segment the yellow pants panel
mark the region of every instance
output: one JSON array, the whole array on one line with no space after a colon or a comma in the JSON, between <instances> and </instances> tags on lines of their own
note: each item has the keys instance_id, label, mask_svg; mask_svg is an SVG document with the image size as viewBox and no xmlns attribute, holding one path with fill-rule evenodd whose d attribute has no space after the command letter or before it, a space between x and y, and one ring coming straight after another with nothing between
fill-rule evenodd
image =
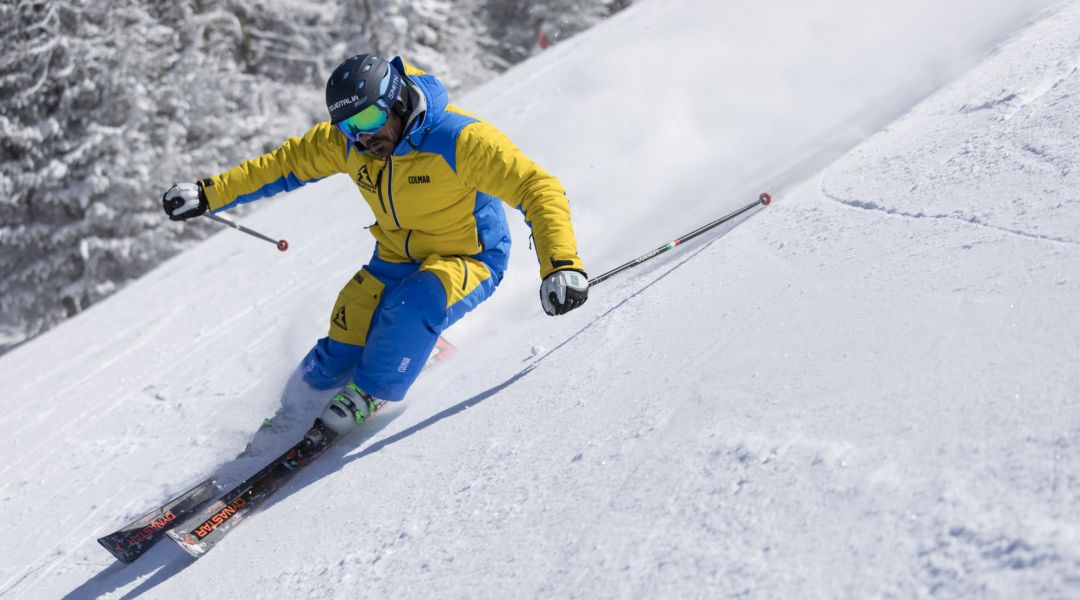
<instances>
[{"instance_id":1,"label":"yellow pants panel","mask_svg":"<svg viewBox=\"0 0 1080 600\"><path fill-rule=\"evenodd\" d=\"M436 274L446 293L446 308L451 307L477 288L480 284L491 276L490 269L482 262L470 257L456 256L444 257L437 255L431 255L423 263L419 269Z\"/></svg>"},{"instance_id":2,"label":"yellow pants panel","mask_svg":"<svg viewBox=\"0 0 1080 600\"><path fill-rule=\"evenodd\" d=\"M373 315L383 294L384 284L362 268L344 287L340 292L331 315L329 331L330 338L340 342L361 346L365 345Z\"/></svg>"}]
</instances>

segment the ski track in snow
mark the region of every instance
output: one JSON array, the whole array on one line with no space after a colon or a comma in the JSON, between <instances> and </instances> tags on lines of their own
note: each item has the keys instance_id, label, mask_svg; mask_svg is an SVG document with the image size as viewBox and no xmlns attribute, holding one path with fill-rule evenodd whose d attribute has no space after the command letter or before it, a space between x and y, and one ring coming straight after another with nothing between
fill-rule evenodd
<instances>
[{"instance_id":1,"label":"ski track in snow","mask_svg":"<svg viewBox=\"0 0 1080 600\"><path fill-rule=\"evenodd\" d=\"M958 215L940 214L910 213L879 205L872 201L840 197L829 192L826 188L824 183L827 172L822 177L819 189L823 197L837 203L855 209L873 211L897 217L914 220L924 220L924 219L953 221L1014 236L1038 241L1075 246L1080 246L1080 241L1030 233L1023 231L1005 228L981 222L976 216L967 217Z\"/></svg>"},{"instance_id":2,"label":"ski track in snow","mask_svg":"<svg viewBox=\"0 0 1080 600\"><path fill-rule=\"evenodd\" d=\"M1067 87L1077 88L1080 75L1080 55L1072 54L1069 58L1060 60L1046 69L1031 74L1032 81L1024 81L1011 90L1002 90L997 97L976 104L962 103L957 110L961 115L984 112L977 117L1021 127L1011 122L1018 117L1036 121L1041 111L1059 101L1074 101L1075 96L1067 91ZM969 215L963 206L952 213L929 213L924 210L906 210L875 199L848 196L828 189L829 168L825 170L820 179L820 191L827 199L852 208L869 210L907 219L935 219L956 221L980 228L1041 242L1074 246L1080 245L1080 240L1071 236L1042 234L1019 228L1001 227L976 215ZM1075 160L1067 161L1049 150L1040 147L1040 138L1036 135L1028 141L1014 142L1003 133L996 138L969 137L962 148L949 157L946 164L958 162L971 153L968 147L987 144L1004 145L1017 145L1020 151L1014 160L1023 162L1025 155L1034 157L1037 164L1047 165L1064 178L1074 174L1078 166ZM926 181L947 180L947 173L935 173L914 183L912 190L928 188ZM1080 203L1080 197L1065 198L1063 204ZM1054 93L1064 95L1055 98ZM1064 134L1075 136L1076 132Z\"/></svg>"},{"instance_id":3,"label":"ski track in snow","mask_svg":"<svg viewBox=\"0 0 1080 600\"><path fill-rule=\"evenodd\" d=\"M22 582L32 583L45 577L72 551L86 543L96 543L96 528L89 525L102 521L103 512L108 506L100 505L81 517L77 522L65 525L70 533L59 540L36 559L29 561L29 571L21 576L9 589ZM36 458L26 463L14 463L2 472L0 476L5 476L9 470L18 467L24 472L32 471L53 457L41 450L69 436L71 430L92 428L105 419L115 416L115 412L131 399L121 394L103 410L88 419L70 419L39 442L28 455ZM235 333L231 325L240 322L270 300L262 299L218 325L210 336L204 336L194 350L198 353L210 350L218 340ZM59 390L60 397L71 394L88 381L128 357L148 350L144 344L132 344L128 349L101 363L91 373ZM184 312L184 307L179 307L165 320L157 322L150 330L143 329L124 333L137 333L139 338L151 340ZM250 344L259 344L278 335L274 327L262 328L261 334L247 338ZM195 426L196 430L211 430L206 426L218 420L219 412L211 412ZM126 505L124 523L147 508L135 506L133 501ZM261 384L256 377L249 384L236 390L236 394L242 396ZM64 408L54 403L38 420L45 421ZM190 448L177 459L182 463L196 449ZM116 490L117 496L123 496L130 488L122 487ZM87 483L96 483L105 475L103 471ZM132 508L137 512L127 514Z\"/></svg>"},{"instance_id":4,"label":"ski track in snow","mask_svg":"<svg viewBox=\"0 0 1080 600\"><path fill-rule=\"evenodd\" d=\"M80 514L77 522L65 517L64 526L68 533L43 550L40 555L25 562L25 570L12 576L1 595L20 585L33 587L60 565L65 557L84 545L96 546L96 539L101 532L96 525L118 516L118 523L126 523L147 509L145 502L132 497L117 514L108 515L105 510L115 510L106 504L97 505L93 510ZM69 382L57 392L57 397L69 397L93 380L128 360L149 353L148 344L155 343L163 332L191 319L189 306L177 305L165 317L127 329L81 352L81 356L92 360L94 365L85 375ZM48 435L35 437L35 443L25 455L31 459L12 462L0 472L0 476L25 478L29 474L55 458L44 449L64 444L63 440L70 440L74 431L92 430L107 420L122 420L119 411L132 401L130 394L116 394L111 401L84 418L63 420L59 427L50 428ZM263 297L217 323L211 333L202 336L189 350L197 355L210 352L222 339L238 334L236 326L256 314L273 301L273 297ZM325 270L334 260L334 256L316 256L313 269L306 270L301 279L291 281L290 285L307 286L323 280ZM58 422L57 416L69 408L53 402L44 410L36 413L36 418L20 426L14 433L19 435L43 423ZM228 407L221 406L208 412L192 429L207 431L204 437L213 435L211 426ZM281 334L275 327L265 327L246 338L248 345L261 345ZM119 497L128 497L132 488L146 486L134 479L113 491ZM200 448L198 443L180 450L175 460L181 464ZM260 378L253 378L244 386L235 390L241 396L260 385ZM315 247L297 247L291 259L315 252ZM93 489L107 471L103 469L84 485ZM206 276L223 267L231 260L227 258L205 270ZM222 370L233 369L235 365L218 364L216 368ZM224 483L230 483L230 477L221 477ZM108 350L116 347L124 348L117 352ZM126 442L137 441L128 436ZM193 393L205 395L204 390ZM102 355L106 360L95 360Z\"/></svg>"}]
</instances>

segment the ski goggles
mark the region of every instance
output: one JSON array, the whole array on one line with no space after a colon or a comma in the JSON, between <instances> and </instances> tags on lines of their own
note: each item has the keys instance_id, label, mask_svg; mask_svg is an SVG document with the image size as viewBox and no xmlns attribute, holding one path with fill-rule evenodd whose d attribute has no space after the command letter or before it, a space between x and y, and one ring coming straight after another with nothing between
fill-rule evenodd
<instances>
[{"instance_id":1,"label":"ski goggles","mask_svg":"<svg viewBox=\"0 0 1080 600\"><path fill-rule=\"evenodd\" d=\"M337 124L338 129L350 140L354 142L358 141L360 136L376 134L388 121L389 113L379 102L366 108Z\"/></svg>"},{"instance_id":2,"label":"ski goggles","mask_svg":"<svg viewBox=\"0 0 1080 600\"><path fill-rule=\"evenodd\" d=\"M348 118L338 122L337 126L350 141L357 142L361 135L371 135L379 131L386 123L389 117L390 107L397 99L404 84L403 78L397 73L393 67L388 65L387 71L380 82L378 99L369 106Z\"/></svg>"}]
</instances>

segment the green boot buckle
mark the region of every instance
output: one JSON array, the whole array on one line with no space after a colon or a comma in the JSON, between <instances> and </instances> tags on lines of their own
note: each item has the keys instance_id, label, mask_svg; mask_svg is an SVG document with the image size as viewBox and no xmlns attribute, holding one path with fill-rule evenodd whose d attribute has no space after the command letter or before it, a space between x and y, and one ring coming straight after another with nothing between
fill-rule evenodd
<instances>
[{"instance_id":1,"label":"green boot buckle","mask_svg":"<svg viewBox=\"0 0 1080 600\"><path fill-rule=\"evenodd\" d=\"M371 396L362 391L355 383L350 383L347 387L353 390L365 400L367 405L367 413L357 407L350 401L340 394L336 395L332 400L339 403L348 411L352 412L356 425L362 424L379 406L378 402Z\"/></svg>"}]
</instances>

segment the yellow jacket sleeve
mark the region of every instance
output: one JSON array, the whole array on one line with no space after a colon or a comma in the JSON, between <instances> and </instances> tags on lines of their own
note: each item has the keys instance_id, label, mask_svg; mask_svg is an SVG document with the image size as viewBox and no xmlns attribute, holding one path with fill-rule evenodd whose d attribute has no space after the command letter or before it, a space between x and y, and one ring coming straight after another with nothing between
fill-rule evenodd
<instances>
[{"instance_id":1,"label":"yellow jacket sleeve","mask_svg":"<svg viewBox=\"0 0 1080 600\"><path fill-rule=\"evenodd\" d=\"M327 122L321 122L300 137L293 137L287 140L276 150L244 162L218 175L202 180L202 184L211 210L221 210L237 204L255 201L285 191L290 191L303 185L345 170L346 153L348 143L345 137Z\"/></svg>"},{"instance_id":2,"label":"yellow jacket sleeve","mask_svg":"<svg viewBox=\"0 0 1080 600\"><path fill-rule=\"evenodd\" d=\"M466 184L476 187L479 191L499 198L522 212L533 233L542 278L554 271L564 269L584 270L583 262L578 255L575 234L571 223L569 203L564 189L558 179L548 173L517 148L506 135L488 122L478 121L466 126L458 136L456 155L458 174Z\"/></svg>"}]
</instances>

